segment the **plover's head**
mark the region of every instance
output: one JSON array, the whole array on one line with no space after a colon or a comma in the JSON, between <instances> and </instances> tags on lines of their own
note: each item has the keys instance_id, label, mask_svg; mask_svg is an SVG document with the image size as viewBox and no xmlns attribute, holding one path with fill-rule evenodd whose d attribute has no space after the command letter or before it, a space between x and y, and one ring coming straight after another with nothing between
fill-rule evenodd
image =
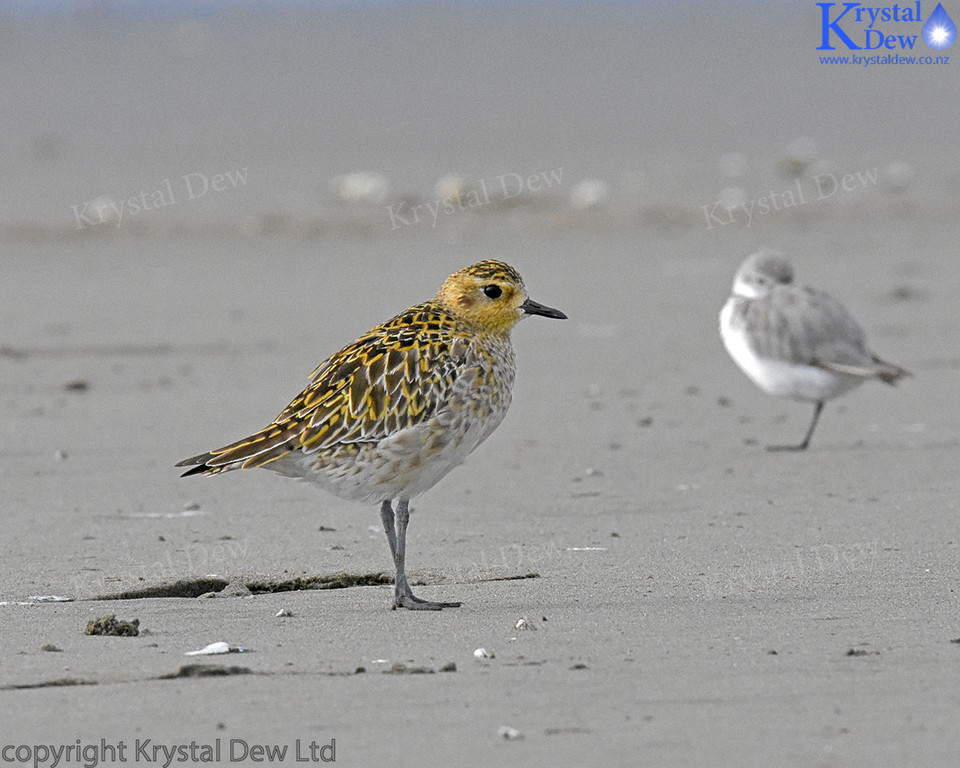
<instances>
[{"instance_id":1,"label":"plover's head","mask_svg":"<svg viewBox=\"0 0 960 768\"><path fill-rule=\"evenodd\" d=\"M506 334L521 319L528 315L539 315L550 318L566 319L566 314L540 304L530 299L520 275L515 269L506 263L494 260L486 260L465 268L451 275L437 293L436 301L447 309L478 329L488 332Z\"/></svg>"},{"instance_id":2,"label":"plover's head","mask_svg":"<svg viewBox=\"0 0 960 768\"><path fill-rule=\"evenodd\" d=\"M755 298L768 294L776 285L790 285L793 281L793 267L779 252L774 251L762 250L748 257L741 265L736 274L733 285L733 293L738 296L746 298Z\"/></svg>"}]
</instances>

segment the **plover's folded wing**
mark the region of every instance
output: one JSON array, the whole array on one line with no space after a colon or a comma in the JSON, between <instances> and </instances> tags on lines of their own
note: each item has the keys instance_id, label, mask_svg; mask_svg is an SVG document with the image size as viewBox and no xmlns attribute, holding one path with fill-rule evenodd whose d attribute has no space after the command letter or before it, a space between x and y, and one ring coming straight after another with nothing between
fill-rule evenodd
<instances>
[{"instance_id":1,"label":"plover's folded wing","mask_svg":"<svg viewBox=\"0 0 960 768\"><path fill-rule=\"evenodd\" d=\"M296 450L312 452L338 444L379 441L405 428L429 420L445 404L467 358L468 342L459 336L457 322L433 306L419 305L375 328L322 363L311 375L312 383L282 411L271 425L248 437L226 446L182 461L176 466L194 466L186 474L213 474L231 469L261 467Z\"/></svg>"}]
</instances>

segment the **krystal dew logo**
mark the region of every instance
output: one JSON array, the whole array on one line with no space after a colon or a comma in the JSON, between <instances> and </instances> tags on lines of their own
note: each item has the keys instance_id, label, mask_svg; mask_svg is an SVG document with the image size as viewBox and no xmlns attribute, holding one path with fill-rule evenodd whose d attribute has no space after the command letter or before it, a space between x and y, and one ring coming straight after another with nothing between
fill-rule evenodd
<instances>
[{"instance_id":1,"label":"krystal dew logo","mask_svg":"<svg viewBox=\"0 0 960 768\"><path fill-rule=\"evenodd\" d=\"M920 0L913 4L882 6L868 6L858 2L821 2L816 4L821 10L821 42L816 50L837 51L835 43L849 50L899 50L912 51L920 35L928 48L939 51L951 47L956 39L956 25L940 3L925 21L922 16ZM921 23L923 27L918 30L916 25Z\"/></svg>"}]
</instances>

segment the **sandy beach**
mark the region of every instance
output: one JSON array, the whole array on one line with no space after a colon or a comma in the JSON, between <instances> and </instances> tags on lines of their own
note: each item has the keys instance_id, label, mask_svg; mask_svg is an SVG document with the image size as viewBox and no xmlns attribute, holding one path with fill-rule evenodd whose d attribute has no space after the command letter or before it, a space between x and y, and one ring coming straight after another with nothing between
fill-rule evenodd
<instances>
[{"instance_id":1,"label":"sandy beach","mask_svg":"<svg viewBox=\"0 0 960 768\"><path fill-rule=\"evenodd\" d=\"M0 763L14 765L325 763L359 766L953 766L960 752L958 436L960 168L955 65L821 65L821 9L813 3L638 4L290 5L269 11L244 3L144 8L0 5L0 148L6 169L0 224L0 563ZM301 389L316 364L370 327L434 293L448 273L486 257L513 263L535 299L568 313L566 323L530 318L514 330L519 378L506 422L458 469L413 504L407 566L421 596L465 604L436 614L390 610L392 568L377 510L262 471L180 480L176 461L259 430ZM914 373L895 389L871 383L827 405L810 449L801 455L767 453L762 446L802 438L811 406L765 396L727 358L716 320L739 262L762 245L784 249L801 281L829 290L861 321L877 353ZM138 637L86 636L87 622L106 615L140 623ZM244 653L186 655L220 641ZM920 24L886 24L889 34L917 34Z\"/></svg>"}]
</instances>

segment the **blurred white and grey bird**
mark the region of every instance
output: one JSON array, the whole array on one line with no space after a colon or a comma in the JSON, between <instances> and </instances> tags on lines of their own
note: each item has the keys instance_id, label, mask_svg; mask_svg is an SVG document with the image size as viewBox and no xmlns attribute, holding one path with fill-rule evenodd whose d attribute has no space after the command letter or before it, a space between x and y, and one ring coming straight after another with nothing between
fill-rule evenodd
<instances>
[{"instance_id":1,"label":"blurred white and grey bird","mask_svg":"<svg viewBox=\"0 0 960 768\"><path fill-rule=\"evenodd\" d=\"M720 332L725 348L733 360L758 387L769 394L815 403L814 415L803 441L796 445L768 446L768 450L805 450L808 446L825 402L848 392L869 379L877 379L891 385L910 373L901 367L883 360L869 349L864 331L843 305L831 296L814 288L794 285L792 264L778 253L764 250L751 255L742 263L735 276L732 291L720 314Z\"/></svg>"}]
</instances>

